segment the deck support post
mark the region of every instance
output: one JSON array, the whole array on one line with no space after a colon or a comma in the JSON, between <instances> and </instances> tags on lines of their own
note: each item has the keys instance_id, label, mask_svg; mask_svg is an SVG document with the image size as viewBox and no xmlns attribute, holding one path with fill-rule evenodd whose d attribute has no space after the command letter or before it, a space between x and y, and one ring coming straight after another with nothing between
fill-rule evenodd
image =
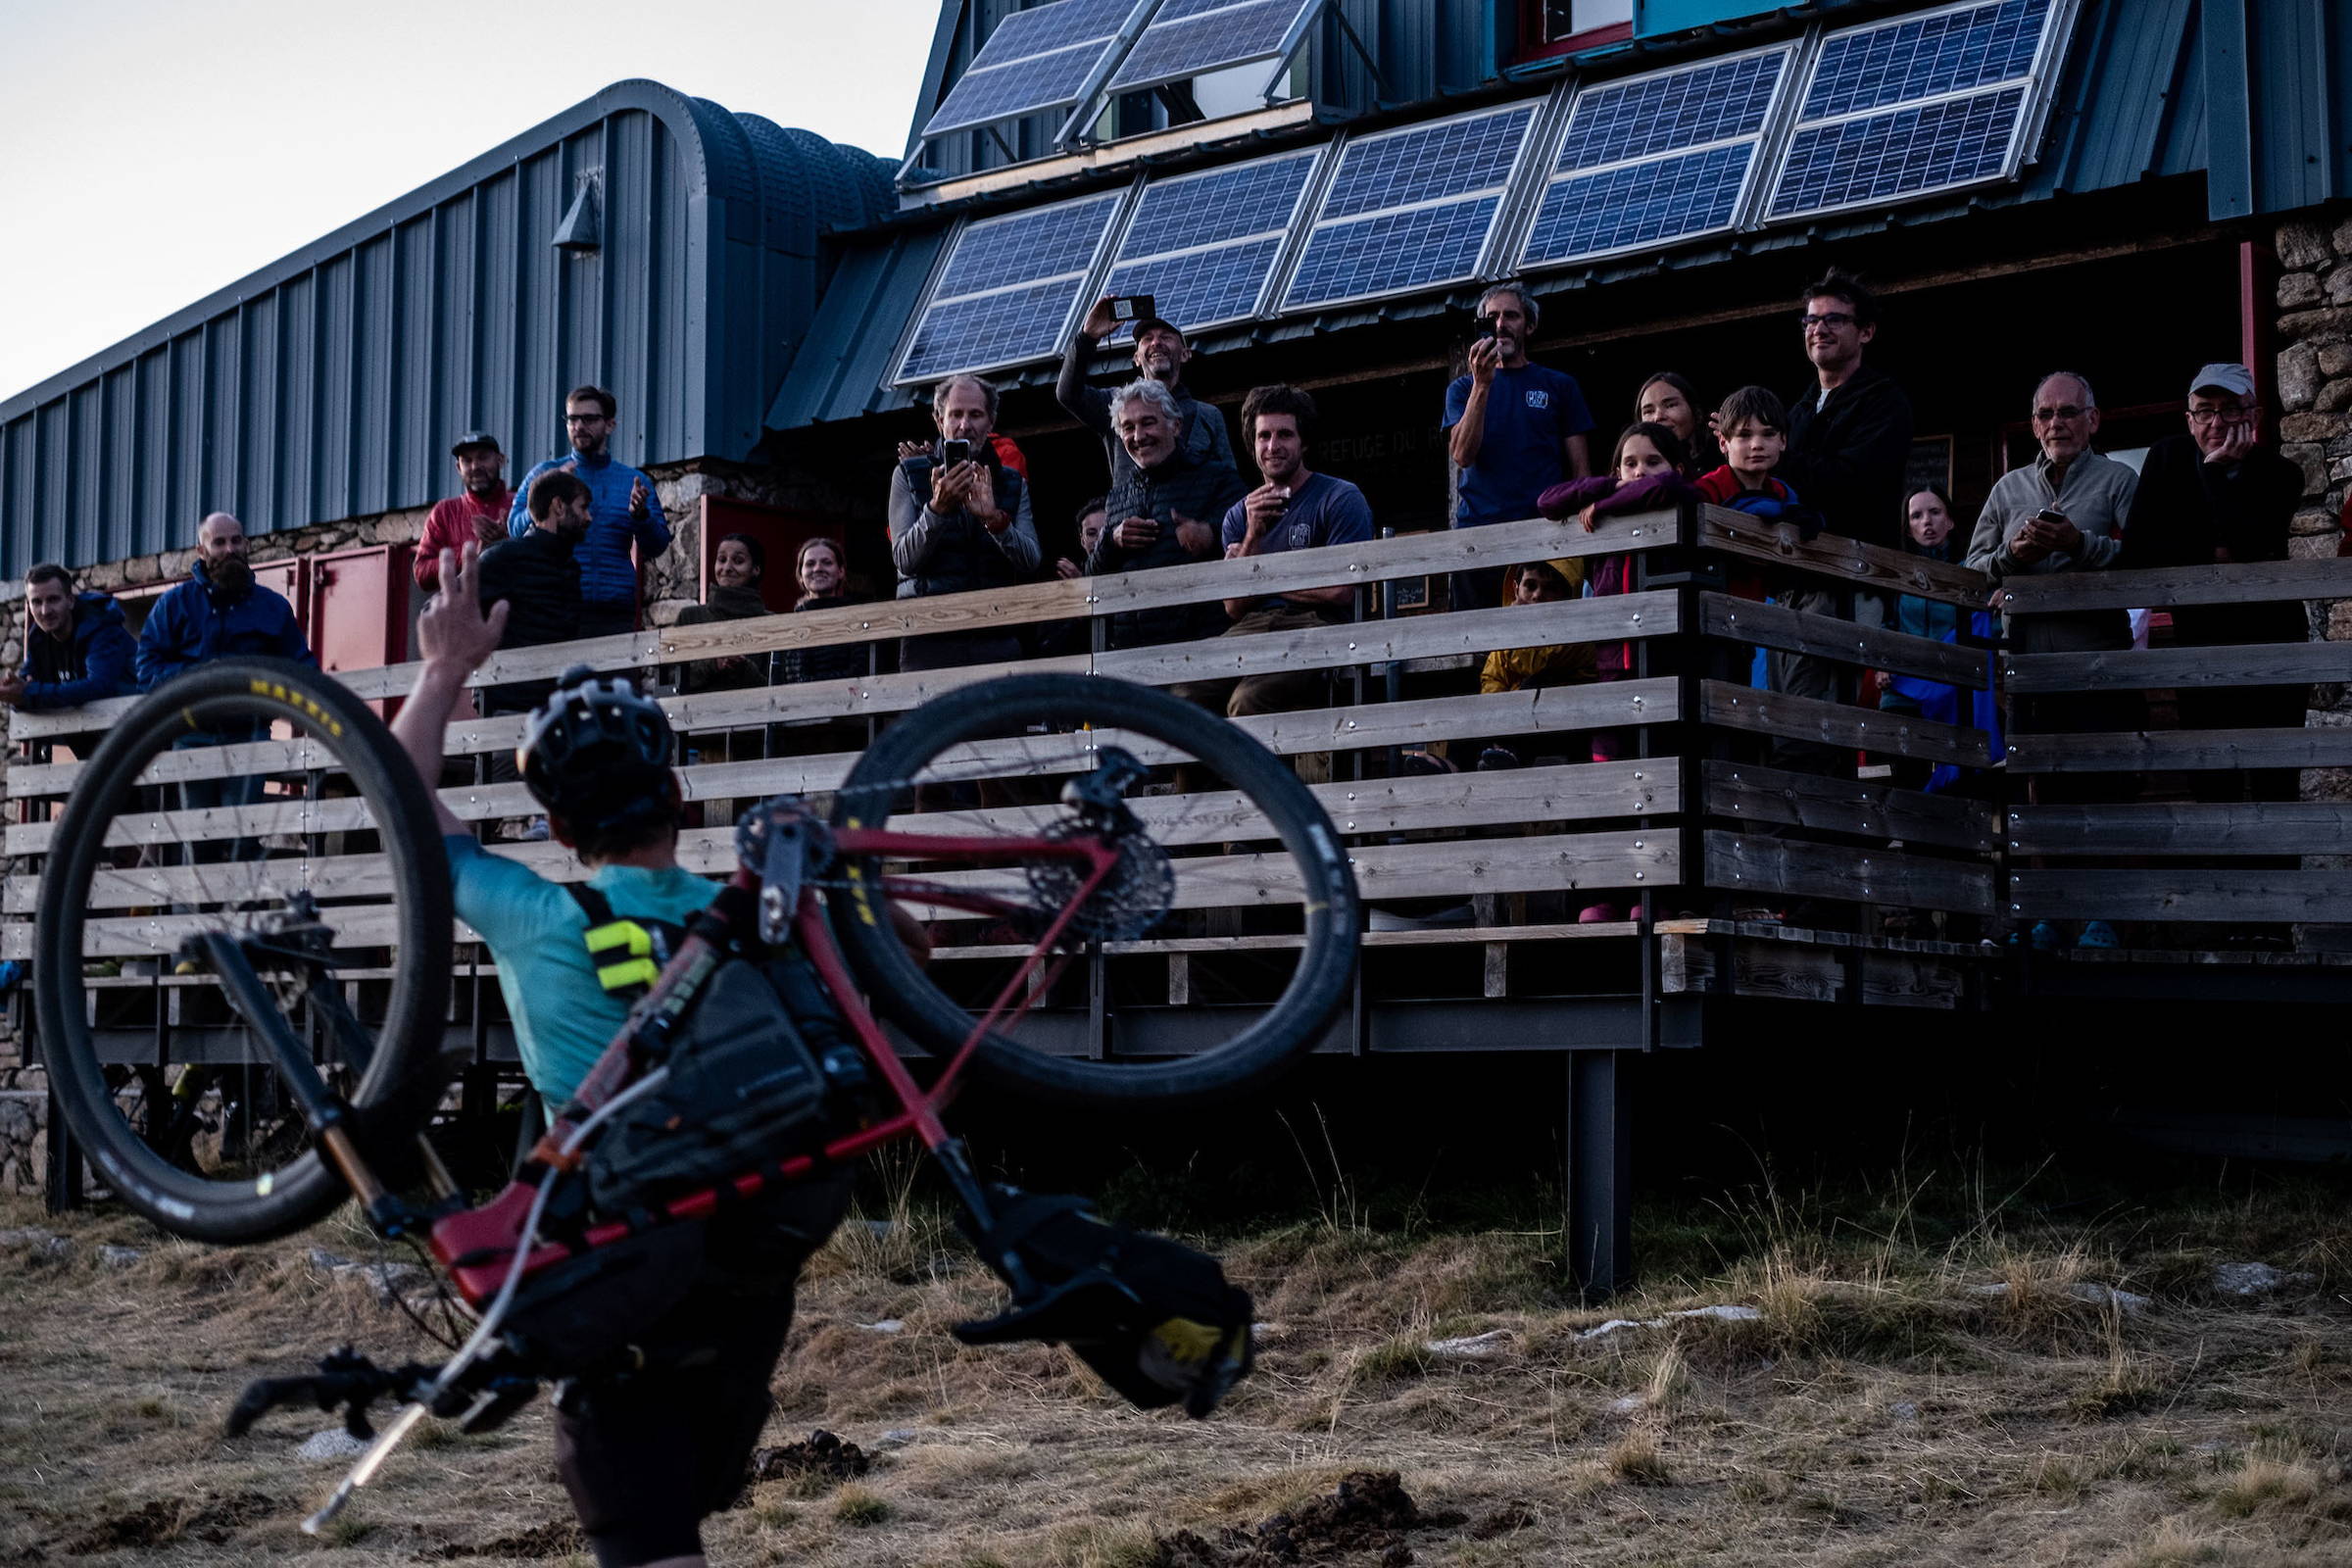
<instances>
[{"instance_id":1,"label":"deck support post","mask_svg":"<svg viewBox=\"0 0 2352 1568\"><path fill-rule=\"evenodd\" d=\"M1567 1232L1569 1273L1586 1299L1598 1300L1622 1290L1633 1277L1630 1208L1630 1125L1619 1078L1621 1053L1611 1050L1570 1050L1567 1054Z\"/></svg>"}]
</instances>

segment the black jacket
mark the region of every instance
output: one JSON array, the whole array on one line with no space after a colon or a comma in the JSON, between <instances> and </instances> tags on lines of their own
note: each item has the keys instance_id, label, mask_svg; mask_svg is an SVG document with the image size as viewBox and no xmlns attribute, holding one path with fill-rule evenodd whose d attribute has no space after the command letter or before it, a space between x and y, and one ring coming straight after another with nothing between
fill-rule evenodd
<instances>
[{"instance_id":1,"label":"black jacket","mask_svg":"<svg viewBox=\"0 0 2352 1568\"><path fill-rule=\"evenodd\" d=\"M1128 468L1109 491L1106 526L1086 565L1090 575L1106 575L1219 558L1222 523L1228 510L1248 492L1231 464L1198 462L1181 446L1152 469ZM1164 607L1120 612L1112 617L1109 642L1115 648L1141 647L1219 635L1227 622L1220 601ZM1115 541L1119 523L1134 516L1149 516L1160 524L1157 538L1145 550L1130 552ZM1205 525L1212 541L1208 556L1192 557L1178 541L1175 517L1180 514Z\"/></svg>"},{"instance_id":2,"label":"black jacket","mask_svg":"<svg viewBox=\"0 0 2352 1568\"><path fill-rule=\"evenodd\" d=\"M1788 449L1775 472L1794 489L1799 500L1822 514L1829 531L1891 549L1904 547L1903 492L1914 428L1913 412L1906 396L1891 377L1865 365L1825 399L1817 382L1789 406Z\"/></svg>"},{"instance_id":3,"label":"black jacket","mask_svg":"<svg viewBox=\"0 0 2352 1568\"><path fill-rule=\"evenodd\" d=\"M2304 494L2302 468L2274 450L2258 448L2233 465L2207 464L2192 437L2184 433L2160 439L2148 449L2126 521L2121 566L2129 568L2209 564L2224 548L2235 563L2286 560L2292 519ZM2300 603L2187 607L2171 611L2177 641L2184 646L2216 646L2305 640L2308 621Z\"/></svg>"},{"instance_id":4,"label":"black jacket","mask_svg":"<svg viewBox=\"0 0 2352 1568\"><path fill-rule=\"evenodd\" d=\"M485 612L502 599L511 605L501 641L502 650L576 640L583 612L580 572L572 544L552 531L534 526L523 534L497 544L480 556L477 569L481 604ZM484 695L488 711L518 711L537 707L555 690L556 680L549 678L488 688Z\"/></svg>"},{"instance_id":5,"label":"black jacket","mask_svg":"<svg viewBox=\"0 0 2352 1568\"><path fill-rule=\"evenodd\" d=\"M857 643L780 650L775 657L777 681L797 683L858 678L869 674L872 644ZM837 608L859 602L843 596L809 597L794 607L796 612Z\"/></svg>"}]
</instances>

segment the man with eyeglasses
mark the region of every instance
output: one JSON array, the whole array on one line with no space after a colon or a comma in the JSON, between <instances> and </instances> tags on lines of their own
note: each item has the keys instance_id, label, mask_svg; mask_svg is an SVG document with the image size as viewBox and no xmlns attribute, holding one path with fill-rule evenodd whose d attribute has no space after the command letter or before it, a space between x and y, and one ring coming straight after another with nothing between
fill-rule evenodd
<instances>
[{"instance_id":1,"label":"man with eyeglasses","mask_svg":"<svg viewBox=\"0 0 2352 1568\"><path fill-rule=\"evenodd\" d=\"M2010 470L1995 483L1976 525L1966 562L1996 584L1988 602L1995 609L2006 604L2008 578L2109 568L2120 564L2124 525L2138 482L2132 468L2091 449L2101 418L2091 386L2079 372L2059 371L2042 378L2034 396L2030 418L2039 451L2032 463ZM2066 734L2136 730L2144 725L2144 706L2136 691L2096 691L2015 695L2011 726L2020 733ZM2127 612L2114 609L2022 616L2009 623L2009 648L2019 654L2127 650L2132 645ZM2051 772L2033 777L2030 787L2034 805L2074 804L2132 796L2138 791L2132 775ZM2104 920L2083 927L2082 946L2114 947L2117 936ZM2057 933L2035 928L2035 946L2056 946Z\"/></svg>"},{"instance_id":2,"label":"man with eyeglasses","mask_svg":"<svg viewBox=\"0 0 2352 1568\"><path fill-rule=\"evenodd\" d=\"M2185 431L2155 442L2146 454L2129 514L2130 563L2136 568L2287 560L2292 515L2303 500L2304 476L2300 466L2261 442L2262 410L2251 371L2243 365L2216 362L2197 370L2188 393ZM2303 642L2310 633L2301 603L2180 607L2171 612L2176 646L2209 647ZM2292 685L2253 688L2181 688L2177 707L2183 729L2303 726L2307 688ZM2199 801L2234 801L2247 791L2255 801L2289 801L2298 798L2299 776L2292 768L2248 771L2199 770L2190 773L2191 789Z\"/></svg>"},{"instance_id":3,"label":"man with eyeglasses","mask_svg":"<svg viewBox=\"0 0 2352 1568\"><path fill-rule=\"evenodd\" d=\"M651 480L643 471L612 459L608 448L616 422L616 400L612 392L592 384L575 387L565 398L564 421L570 453L536 465L516 487L507 525L510 538L524 539L534 528L527 498L541 474L560 469L573 474L589 487L592 519L577 552L583 614L575 636L591 638L635 630L639 562L650 563L670 545L671 532Z\"/></svg>"}]
</instances>

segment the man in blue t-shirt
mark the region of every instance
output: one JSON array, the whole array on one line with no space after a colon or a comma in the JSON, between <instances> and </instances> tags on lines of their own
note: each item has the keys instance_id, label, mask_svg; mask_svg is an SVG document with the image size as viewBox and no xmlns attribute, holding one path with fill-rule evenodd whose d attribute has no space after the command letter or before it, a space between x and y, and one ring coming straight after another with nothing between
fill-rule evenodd
<instances>
[{"instance_id":1,"label":"man in blue t-shirt","mask_svg":"<svg viewBox=\"0 0 2352 1568\"><path fill-rule=\"evenodd\" d=\"M456 913L490 945L527 1075L552 1110L561 1107L623 1024L635 976L609 965L602 973L587 945L592 903L601 908L596 922L636 922L649 944L695 918L718 889L676 861L682 796L668 757L675 744L662 710L622 681L574 671L529 720L520 771L548 812L554 835L590 869L585 900L510 855L488 853L436 796L434 806L453 870ZM599 1564L612 1568L702 1560L699 1520L737 1495L751 1450L773 1405L768 1384L787 1339L799 1266L829 1235L849 1201L846 1171L776 1188L709 1221L702 1267L682 1299L642 1332L639 1345L660 1377L574 1377L557 1411L556 1464ZM469 674L498 648L509 605L481 612L476 545L466 544L463 559L444 551L438 571L443 590L417 623L422 668L392 728L427 788L439 780L446 724Z\"/></svg>"},{"instance_id":2,"label":"man in blue t-shirt","mask_svg":"<svg viewBox=\"0 0 2352 1568\"><path fill-rule=\"evenodd\" d=\"M1371 540L1374 530L1372 512L1362 492L1350 482L1311 470L1307 458L1317 413L1313 398L1301 389L1280 384L1252 388L1242 405L1242 428L1264 482L1226 511L1221 527L1225 559L1236 560ZM1224 600L1224 611L1234 623L1221 634L1228 637L1305 629L1351 618L1353 587L1346 582ZM1293 710L1321 704L1328 684L1326 671L1291 670L1178 686L1175 694L1231 717Z\"/></svg>"},{"instance_id":3,"label":"man in blue t-shirt","mask_svg":"<svg viewBox=\"0 0 2352 1568\"><path fill-rule=\"evenodd\" d=\"M1468 371L1447 387L1445 417L1458 499L1453 526L1467 527L1535 516L1537 496L1551 485L1592 472L1587 434L1595 426L1578 381L1567 373L1532 364L1525 351L1540 318L1540 307L1522 284L1507 280L1487 289L1476 304L1481 335L1468 352ZM1453 609L1492 608L1499 605L1505 564L1452 573Z\"/></svg>"}]
</instances>

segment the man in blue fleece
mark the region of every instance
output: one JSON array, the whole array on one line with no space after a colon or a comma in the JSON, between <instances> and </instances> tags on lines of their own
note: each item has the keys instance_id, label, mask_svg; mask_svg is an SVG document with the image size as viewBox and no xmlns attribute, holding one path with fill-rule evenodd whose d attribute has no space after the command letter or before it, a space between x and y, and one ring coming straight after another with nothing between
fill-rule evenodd
<instances>
[{"instance_id":1,"label":"man in blue fleece","mask_svg":"<svg viewBox=\"0 0 2352 1568\"><path fill-rule=\"evenodd\" d=\"M141 690L151 690L181 671L220 657L266 655L318 665L288 600L257 582L248 560L246 538L240 520L227 513L213 513L201 523L190 578L162 595L142 625L136 651L136 669Z\"/></svg>"},{"instance_id":2,"label":"man in blue fleece","mask_svg":"<svg viewBox=\"0 0 2352 1568\"><path fill-rule=\"evenodd\" d=\"M23 669L0 680L0 703L37 711L81 707L100 699L129 695L137 690L134 644L122 610L110 594L92 591L75 595L71 574L61 565L44 562L29 568L26 575L27 625Z\"/></svg>"},{"instance_id":3,"label":"man in blue fleece","mask_svg":"<svg viewBox=\"0 0 2352 1568\"><path fill-rule=\"evenodd\" d=\"M581 385L566 395L564 419L571 453L537 464L516 487L507 525L510 537L522 538L534 525L526 504L533 483L544 473L561 468L573 473L590 488L592 522L577 552L585 612L577 635L590 637L629 632L636 628L637 564L630 555L634 545L638 559L649 563L669 545L672 535L651 481L644 472L614 460L608 451L618 406L612 393L595 385Z\"/></svg>"}]
</instances>

